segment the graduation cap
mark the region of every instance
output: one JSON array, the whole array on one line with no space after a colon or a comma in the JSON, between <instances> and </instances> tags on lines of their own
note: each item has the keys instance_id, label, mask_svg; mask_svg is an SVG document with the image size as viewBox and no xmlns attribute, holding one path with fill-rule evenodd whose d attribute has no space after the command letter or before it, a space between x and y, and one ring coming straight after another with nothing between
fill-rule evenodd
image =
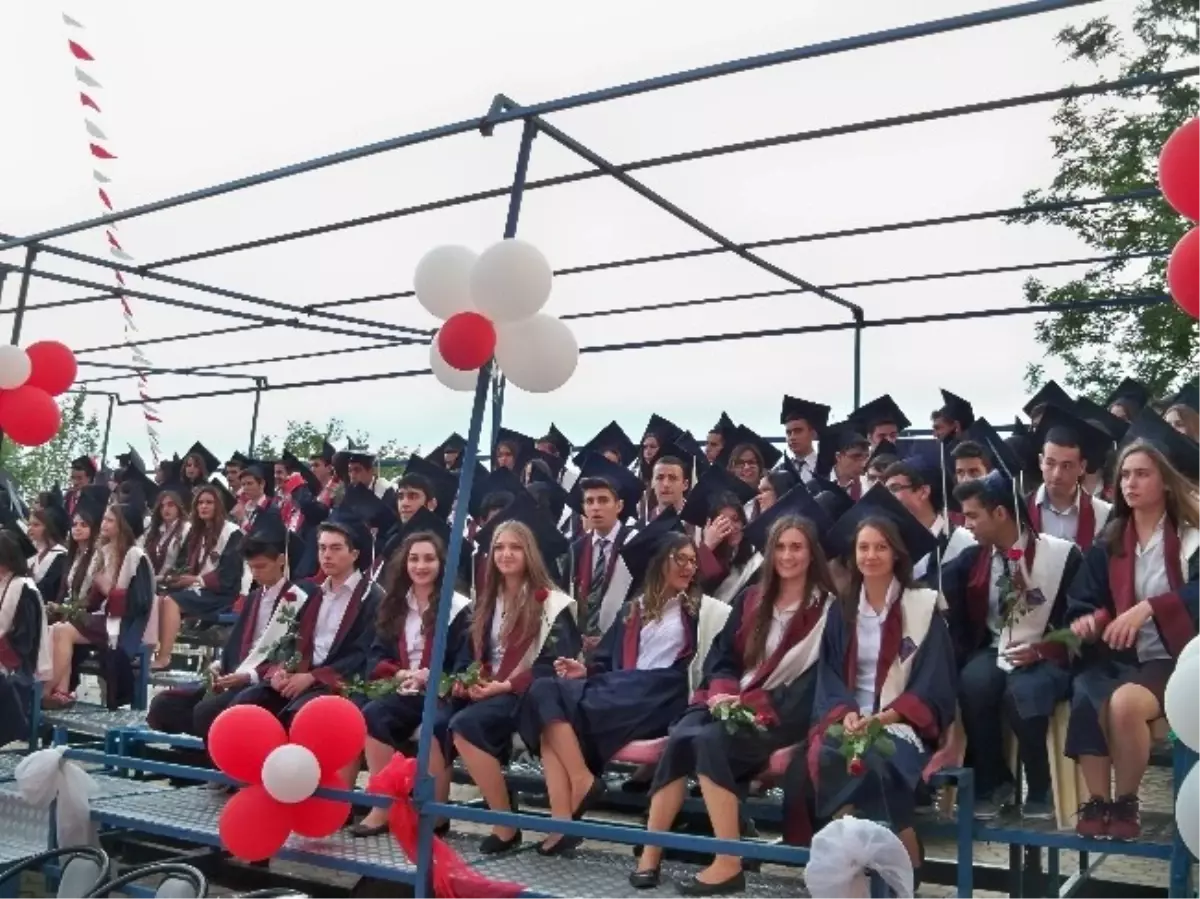
<instances>
[{"instance_id":1,"label":"graduation cap","mask_svg":"<svg viewBox=\"0 0 1200 899\"><path fill-rule=\"evenodd\" d=\"M942 417L957 422L964 430L970 427L975 421L975 417L972 404L968 401L945 389L940 389L944 404L941 410Z\"/></svg>"},{"instance_id":2,"label":"graduation cap","mask_svg":"<svg viewBox=\"0 0 1200 899\"><path fill-rule=\"evenodd\" d=\"M583 513L583 490L580 483L589 478L601 478L612 486L623 503L622 518L628 518L636 515L637 505L644 493L644 485L638 477L627 468L612 462L608 458L593 452L581 453L580 477L576 481L568 497L568 504L578 512Z\"/></svg>"},{"instance_id":3,"label":"graduation cap","mask_svg":"<svg viewBox=\"0 0 1200 899\"><path fill-rule=\"evenodd\" d=\"M248 459L240 473L239 477L251 476L267 484L273 483L273 463L265 460Z\"/></svg>"},{"instance_id":4,"label":"graduation cap","mask_svg":"<svg viewBox=\"0 0 1200 899\"><path fill-rule=\"evenodd\" d=\"M99 524L109 503L111 492L107 485L93 484L80 488L79 497L75 507L75 515L82 518L94 527Z\"/></svg>"},{"instance_id":5,"label":"graduation cap","mask_svg":"<svg viewBox=\"0 0 1200 899\"><path fill-rule=\"evenodd\" d=\"M51 489L45 494L42 507L43 514L52 520L53 525L60 535L66 536L71 526L70 517L66 510L65 499L58 484L54 484Z\"/></svg>"},{"instance_id":6,"label":"graduation cap","mask_svg":"<svg viewBox=\"0 0 1200 899\"><path fill-rule=\"evenodd\" d=\"M723 440L727 441L729 437L736 429L736 425L727 412L722 411L720 417L715 425L710 429L710 433L718 433L722 435Z\"/></svg>"},{"instance_id":7,"label":"graduation cap","mask_svg":"<svg viewBox=\"0 0 1200 899\"><path fill-rule=\"evenodd\" d=\"M433 487L433 498L437 500L436 515L444 518L448 516L458 490L458 476L449 472L445 468L419 456L410 456L406 464L404 475L418 475L428 480Z\"/></svg>"},{"instance_id":8,"label":"graduation cap","mask_svg":"<svg viewBox=\"0 0 1200 899\"><path fill-rule=\"evenodd\" d=\"M760 515L744 529L743 538L760 552L766 552L766 542L770 531L775 522L786 516L793 515L799 516L811 522L822 539L831 531L836 520L817 499L802 485L798 485L781 497L765 512ZM853 504L846 496L847 501Z\"/></svg>"},{"instance_id":9,"label":"graduation cap","mask_svg":"<svg viewBox=\"0 0 1200 899\"><path fill-rule=\"evenodd\" d=\"M235 451L229 458L226 463L226 466L231 465L235 465L239 467L243 467L250 462L249 458L239 451Z\"/></svg>"},{"instance_id":10,"label":"graduation cap","mask_svg":"<svg viewBox=\"0 0 1200 899\"><path fill-rule=\"evenodd\" d=\"M206 473L211 474L215 473L220 467L220 460L200 442L196 441L184 456L196 456L201 460L204 465Z\"/></svg>"},{"instance_id":11,"label":"graduation cap","mask_svg":"<svg viewBox=\"0 0 1200 899\"><path fill-rule=\"evenodd\" d=\"M119 503L116 507L129 526L134 538L139 538L144 534L147 509L146 502L136 493L131 493L124 502Z\"/></svg>"},{"instance_id":12,"label":"graduation cap","mask_svg":"<svg viewBox=\"0 0 1200 899\"><path fill-rule=\"evenodd\" d=\"M692 440L690 445L682 445L678 442L665 444L660 444L660 449L655 462L670 457L678 460L682 464L684 480L690 484L694 480L699 457L704 456L703 450L699 450L699 456L694 451L699 449Z\"/></svg>"},{"instance_id":13,"label":"graduation cap","mask_svg":"<svg viewBox=\"0 0 1200 899\"><path fill-rule=\"evenodd\" d=\"M163 485L176 483L182 479L182 463L177 454L172 459L159 461L158 470L161 475L161 482Z\"/></svg>"},{"instance_id":14,"label":"graduation cap","mask_svg":"<svg viewBox=\"0 0 1200 899\"><path fill-rule=\"evenodd\" d=\"M877 398L859 407L848 417L847 421L857 426L861 434L868 435L880 424L889 423L896 425L897 429L903 431L912 424L888 393Z\"/></svg>"},{"instance_id":15,"label":"graduation cap","mask_svg":"<svg viewBox=\"0 0 1200 899\"><path fill-rule=\"evenodd\" d=\"M720 456L714 461L714 465L724 468L727 467L733 452L739 445L750 445L756 448L764 462L764 473L774 467L783 456L782 452L769 441L759 435L744 425L740 425L734 431L726 443Z\"/></svg>"},{"instance_id":16,"label":"graduation cap","mask_svg":"<svg viewBox=\"0 0 1200 899\"><path fill-rule=\"evenodd\" d=\"M94 478L98 470L98 465L94 459L89 456L85 455L75 459L70 462L70 466L71 470L85 473L89 479Z\"/></svg>"},{"instance_id":17,"label":"graduation cap","mask_svg":"<svg viewBox=\"0 0 1200 899\"><path fill-rule=\"evenodd\" d=\"M327 464L331 464L337 452L335 447L331 444L327 438L323 438L321 448L319 453L312 456L321 458Z\"/></svg>"},{"instance_id":18,"label":"graduation cap","mask_svg":"<svg viewBox=\"0 0 1200 899\"><path fill-rule=\"evenodd\" d=\"M285 552L288 548L289 532L280 512L276 507L270 506L259 511L255 516L250 530L247 535L247 539L262 543Z\"/></svg>"},{"instance_id":19,"label":"graduation cap","mask_svg":"<svg viewBox=\"0 0 1200 899\"><path fill-rule=\"evenodd\" d=\"M377 454L369 450L366 446L356 447L352 442L348 442L347 450L335 452L332 462L335 471L343 482L349 482L349 464L354 463L367 468L373 468Z\"/></svg>"},{"instance_id":20,"label":"graduation cap","mask_svg":"<svg viewBox=\"0 0 1200 899\"><path fill-rule=\"evenodd\" d=\"M1088 463L1092 470L1102 467L1107 455L1114 443L1114 439L1109 432L1090 423L1076 413L1053 404L1048 404L1036 430L1037 445L1043 448L1052 430L1062 429L1078 440L1082 456Z\"/></svg>"},{"instance_id":21,"label":"graduation cap","mask_svg":"<svg viewBox=\"0 0 1200 899\"><path fill-rule=\"evenodd\" d=\"M6 521L0 524L0 529L13 535L19 545L22 555L27 559L34 557L37 553L37 549L24 530L17 521L10 522Z\"/></svg>"},{"instance_id":22,"label":"graduation cap","mask_svg":"<svg viewBox=\"0 0 1200 899\"><path fill-rule=\"evenodd\" d=\"M616 421L612 421L598 432L595 436L581 447L579 452L573 460L578 467L582 467L581 459L585 459L587 453L603 454L606 450L615 452L620 457L620 464L628 466L638 459L638 448Z\"/></svg>"},{"instance_id":23,"label":"graduation cap","mask_svg":"<svg viewBox=\"0 0 1200 899\"><path fill-rule=\"evenodd\" d=\"M444 546L448 546L450 534L450 524L423 506L406 523L398 522L389 530L381 551L381 556L387 564L406 538L413 534L425 532L431 533L440 539ZM469 553L461 553L460 559L465 556L469 559Z\"/></svg>"},{"instance_id":24,"label":"graduation cap","mask_svg":"<svg viewBox=\"0 0 1200 899\"><path fill-rule=\"evenodd\" d=\"M1139 410L1148 406L1151 399L1151 391L1146 385L1135 379L1126 377L1105 401L1105 406L1110 407L1117 402L1122 400L1131 403Z\"/></svg>"},{"instance_id":25,"label":"graduation cap","mask_svg":"<svg viewBox=\"0 0 1200 899\"><path fill-rule=\"evenodd\" d=\"M619 555L631 577L631 592L642 585L651 561L661 548L665 539L671 534L685 534L682 522L673 509L667 509L627 541L620 550Z\"/></svg>"},{"instance_id":26,"label":"graduation cap","mask_svg":"<svg viewBox=\"0 0 1200 899\"><path fill-rule=\"evenodd\" d=\"M555 481L539 480L531 481L524 489L541 504L547 506L550 514L554 521L558 522L561 518L569 496L568 491Z\"/></svg>"},{"instance_id":27,"label":"graduation cap","mask_svg":"<svg viewBox=\"0 0 1200 899\"><path fill-rule=\"evenodd\" d=\"M557 559L568 552L570 544L567 538L557 530L556 522L551 520L538 506L535 499L526 491L522 490L515 495L514 501L477 532L474 542L486 551L490 549L497 526L509 521L519 521L531 529L543 559L552 574L556 574Z\"/></svg>"},{"instance_id":28,"label":"graduation cap","mask_svg":"<svg viewBox=\"0 0 1200 899\"><path fill-rule=\"evenodd\" d=\"M784 394L780 418L780 424L785 425L791 420L802 419L808 423L819 435L826 429L831 410L829 406Z\"/></svg>"},{"instance_id":29,"label":"graduation cap","mask_svg":"<svg viewBox=\"0 0 1200 899\"><path fill-rule=\"evenodd\" d=\"M513 446L515 459L514 464L519 471L536 453L536 444L532 437L508 428L502 427L496 432L495 445L497 449L502 442Z\"/></svg>"},{"instance_id":30,"label":"graduation cap","mask_svg":"<svg viewBox=\"0 0 1200 899\"><path fill-rule=\"evenodd\" d=\"M152 505L156 499L162 488L156 481L144 473L135 472L124 479L122 486L129 488L132 494L136 494L145 505Z\"/></svg>"},{"instance_id":31,"label":"graduation cap","mask_svg":"<svg viewBox=\"0 0 1200 899\"><path fill-rule=\"evenodd\" d=\"M1107 407L1101 405L1085 397L1081 396L1075 400L1073 408L1080 418L1098 424L1106 431L1114 441L1118 441L1123 437L1129 426L1129 422L1112 414ZM1068 406L1059 408L1072 408ZM1056 403L1052 405L1060 405Z\"/></svg>"},{"instance_id":32,"label":"graduation cap","mask_svg":"<svg viewBox=\"0 0 1200 899\"><path fill-rule=\"evenodd\" d=\"M815 474L825 480L833 469L837 454L851 447L855 442L866 441L856 422L849 420L831 425L827 425L818 444Z\"/></svg>"},{"instance_id":33,"label":"graduation cap","mask_svg":"<svg viewBox=\"0 0 1200 899\"><path fill-rule=\"evenodd\" d=\"M878 442L871 450L869 455L867 464L869 469L873 465L878 457L883 456L890 456L896 459L900 459L900 452L896 443L885 439Z\"/></svg>"},{"instance_id":34,"label":"graduation cap","mask_svg":"<svg viewBox=\"0 0 1200 899\"><path fill-rule=\"evenodd\" d=\"M821 489L813 496L816 502L826 514L831 521L835 522L853 507L854 501L845 491L831 486L830 489ZM812 494L811 488L808 492Z\"/></svg>"},{"instance_id":35,"label":"graduation cap","mask_svg":"<svg viewBox=\"0 0 1200 899\"><path fill-rule=\"evenodd\" d=\"M427 461L439 467L445 468L444 454L448 452L456 452L460 454L466 449L467 440L455 431L444 441L423 457Z\"/></svg>"},{"instance_id":36,"label":"graduation cap","mask_svg":"<svg viewBox=\"0 0 1200 899\"><path fill-rule=\"evenodd\" d=\"M28 509L22 500L20 491L12 475L4 469L0 469L0 507L11 510L21 521L28 518Z\"/></svg>"},{"instance_id":37,"label":"graduation cap","mask_svg":"<svg viewBox=\"0 0 1200 899\"><path fill-rule=\"evenodd\" d=\"M312 469L302 460L286 449L282 455L281 462L290 474L300 474L304 481L305 485L310 491L315 496L321 492L322 486Z\"/></svg>"},{"instance_id":38,"label":"graduation cap","mask_svg":"<svg viewBox=\"0 0 1200 899\"><path fill-rule=\"evenodd\" d=\"M472 486L470 505L468 510L472 516L479 517L482 504L488 495L502 492L511 494L515 497L526 492L517 475L513 470L501 467L489 472L476 462L477 468Z\"/></svg>"},{"instance_id":39,"label":"graduation cap","mask_svg":"<svg viewBox=\"0 0 1200 899\"><path fill-rule=\"evenodd\" d=\"M361 571L368 571L372 563L373 541L367 520L358 514L354 502L347 508L345 497L320 525L321 529L333 529L344 535L350 542L351 547L360 553L355 565ZM348 489L346 496L351 495Z\"/></svg>"},{"instance_id":40,"label":"graduation cap","mask_svg":"<svg viewBox=\"0 0 1200 899\"><path fill-rule=\"evenodd\" d=\"M701 527L705 526L719 507L718 503L732 495L740 508L756 496L757 491L725 469L712 465L700 478L691 490L679 517L685 522Z\"/></svg>"},{"instance_id":41,"label":"graduation cap","mask_svg":"<svg viewBox=\"0 0 1200 899\"><path fill-rule=\"evenodd\" d=\"M130 444L128 453L119 454L117 457L119 467L127 471L138 471L144 474L146 470L145 462L137 451Z\"/></svg>"},{"instance_id":42,"label":"graduation cap","mask_svg":"<svg viewBox=\"0 0 1200 899\"><path fill-rule=\"evenodd\" d=\"M564 462L570 455L572 444L570 440L558 429L554 423L551 423L544 442L548 442L554 445L560 460Z\"/></svg>"},{"instance_id":43,"label":"graduation cap","mask_svg":"<svg viewBox=\"0 0 1200 899\"><path fill-rule=\"evenodd\" d=\"M206 485L216 491L221 500L226 515L230 514L237 503L237 499L224 482L214 476Z\"/></svg>"},{"instance_id":44,"label":"graduation cap","mask_svg":"<svg viewBox=\"0 0 1200 899\"><path fill-rule=\"evenodd\" d=\"M1013 480L1002 470L995 469L982 478L971 481L972 486L980 489L993 502L1000 504L1007 509L1016 513L1020 526L1030 531L1036 531L1032 522L1027 504L1021 501Z\"/></svg>"},{"instance_id":45,"label":"graduation cap","mask_svg":"<svg viewBox=\"0 0 1200 899\"><path fill-rule=\"evenodd\" d=\"M1053 403L1064 408L1070 408L1073 403L1071 396L1059 385L1055 381L1051 380L1038 390L1023 407L1023 412L1032 417L1034 410L1039 406Z\"/></svg>"},{"instance_id":46,"label":"graduation cap","mask_svg":"<svg viewBox=\"0 0 1200 899\"><path fill-rule=\"evenodd\" d=\"M986 418L980 418L964 433L967 438L977 443L989 453L994 468L1001 467L1013 478L1018 478L1025 469L1022 461Z\"/></svg>"},{"instance_id":47,"label":"graduation cap","mask_svg":"<svg viewBox=\"0 0 1200 899\"><path fill-rule=\"evenodd\" d=\"M1153 445L1163 453L1178 472L1193 482L1200 480L1200 447L1187 436L1177 431L1149 408L1142 408L1134 420L1121 443L1122 448L1139 439Z\"/></svg>"},{"instance_id":48,"label":"graduation cap","mask_svg":"<svg viewBox=\"0 0 1200 899\"><path fill-rule=\"evenodd\" d=\"M384 529L389 528L395 519L395 509L390 507L371 489L358 483L347 486L342 499L337 507L359 518L369 527Z\"/></svg>"},{"instance_id":49,"label":"graduation cap","mask_svg":"<svg viewBox=\"0 0 1200 899\"><path fill-rule=\"evenodd\" d=\"M665 445L673 443L683 433L683 429L658 414L652 414L643 433L646 437L652 435L657 438L661 448Z\"/></svg>"},{"instance_id":50,"label":"graduation cap","mask_svg":"<svg viewBox=\"0 0 1200 899\"><path fill-rule=\"evenodd\" d=\"M932 532L917 519L881 484L876 484L836 522L828 537L830 545L841 556L849 556L853 554L855 537L859 524L868 518L884 518L890 520L898 528L901 539L911 560L915 563L937 549L937 541Z\"/></svg>"},{"instance_id":51,"label":"graduation cap","mask_svg":"<svg viewBox=\"0 0 1200 899\"><path fill-rule=\"evenodd\" d=\"M1188 407L1195 411L1200 411L1200 381L1193 377L1169 400L1169 405L1183 405Z\"/></svg>"}]
</instances>

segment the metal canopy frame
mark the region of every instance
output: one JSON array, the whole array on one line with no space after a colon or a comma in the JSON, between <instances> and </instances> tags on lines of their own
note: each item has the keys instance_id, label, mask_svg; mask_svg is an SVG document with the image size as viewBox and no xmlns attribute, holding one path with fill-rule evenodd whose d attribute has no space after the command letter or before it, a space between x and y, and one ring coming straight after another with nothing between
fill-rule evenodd
<instances>
[{"instance_id":1,"label":"metal canopy frame","mask_svg":"<svg viewBox=\"0 0 1200 899\"><path fill-rule=\"evenodd\" d=\"M25 249L24 265L0 264L0 289L9 273L20 273L16 306L0 313L13 316L12 343L18 342L25 313L88 304L124 295L181 308L209 312L244 321L210 330L139 340L138 347L277 326L354 337L354 346L254 360L221 362L182 368L150 368L80 359L80 365L98 368L253 381L250 385L132 400L108 391L110 424L113 406L255 393L252 448L262 392L432 374L426 369L275 383L258 374L225 373L224 369L427 343L434 332L334 311L375 301L413 296L412 290L326 301L300 306L167 274L168 267L470 203L509 197L503 237L515 237L524 192L601 177L612 178L705 237L710 244L691 250L558 269L560 276L731 253L787 283L783 289L677 301L664 304L566 314L562 318L590 318L732 302L759 297L812 294L846 311L844 322L589 346L580 352L596 353L847 330L854 331L853 392L856 407L861 402L861 337L866 328L1027 314L1068 309L1142 306L1171 302L1165 294L1124 296L1067 305L1025 305L976 311L871 319L838 291L883 284L907 283L1168 256L1170 248L1136 254L1069 259L820 285L762 258L755 251L777 246L1002 218L1023 213L1143 201L1159 195L1153 184L1122 194L975 212L737 243L638 181L633 172L699 159L812 140L1177 81L1200 74L1195 67L817 129L619 164L604 158L543 118L553 113L733 74L1085 6L1097 0L1035 0L741 59L526 106L498 94L485 115L350 149L124 210L23 236L0 234L0 251ZM522 135L511 185L200 251L134 267L51 245L58 238L394 150L473 131L489 137L498 125L521 121ZM110 285L35 268L41 253L231 300L261 311L219 309L139 289L114 289ZM416 895L429 895L432 828L436 816L464 817L463 808L433 802L432 779L423 773L414 793L421 817ZM505 381L490 363L482 368L476 383L466 452L473 457L478 451L485 407L491 392L493 434L501 421ZM533 141L540 133L590 164L590 170L534 181L526 180ZM712 851L712 839L627 831L604 825L564 822L564 830L589 829L589 836L617 841L663 844L686 839L699 851ZM31 280L44 279L97 291L77 298L28 305ZM444 662L452 581L444 583L429 670L440 673ZM546 830L547 819L470 809L471 820ZM467 504L456 505L446 568L458 569ZM418 770L427 772L432 728L421 729ZM470 495L475 466L463 466L458 495ZM746 844L746 857L778 856L782 850ZM77 349L79 358L127 346L113 344ZM78 382L79 389L123 377L103 375ZM432 691L426 694L425 720L433 720L436 698Z\"/></svg>"}]
</instances>

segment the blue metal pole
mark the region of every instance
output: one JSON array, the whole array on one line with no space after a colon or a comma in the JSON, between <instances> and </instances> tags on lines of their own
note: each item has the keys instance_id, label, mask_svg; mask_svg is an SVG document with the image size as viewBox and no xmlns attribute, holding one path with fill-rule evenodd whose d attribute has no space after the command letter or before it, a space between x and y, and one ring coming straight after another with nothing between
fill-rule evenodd
<instances>
[{"instance_id":1,"label":"blue metal pole","mask_svg":"<svg viewBox=\"0 0 1200 899\"><path fill-rule=\"evenodd\" d=\"M449 615L459 563L463 549L467 513L476 466L470 463L478 453L483 414L495 362L490 362L479 370L467 442L462 465L438 610L422 716L422 726L418 746L418 778L414 790L419 819L415 895L419 899L432 895L432 867L434 812L425 810L425 805L434 801L434 780L428 772L434 721L437 713L437 689L444 666ZM515 237L527 175L532 143L538 130L532 121L527 121L524 127L513 179L512 192L504 233L505 240ZM493 412L493 441L500 424L501 412L498 405ZM499 379L496 388L502 404L503 381Z\"/></svg>"},{"instance_id":2,"label":"blue metal pole","mask_svg":"<svg viewBox=\"0 0 1200 899\"><path fill-rule=\"evenodd\" d=\"M517 120L538 116L752 70L975 27L1091 4L1098 0L1032 0L1028 2L990 9L734 60L557 99L525 107L519 107L354 148L105 215L0 243L0 252L202 200L376 154Z\"/></svg>"}]
</instances>

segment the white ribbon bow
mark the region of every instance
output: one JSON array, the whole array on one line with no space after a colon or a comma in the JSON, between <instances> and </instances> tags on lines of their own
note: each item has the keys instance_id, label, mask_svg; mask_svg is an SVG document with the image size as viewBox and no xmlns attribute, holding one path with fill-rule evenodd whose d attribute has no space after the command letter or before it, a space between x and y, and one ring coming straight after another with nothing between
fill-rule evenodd
<instances>
[{"instance_id":1,"label":"white ribbon bow","mask_svg":"<svg viewBox=\"0 0 1200 899\"><path fill-rule=\"evenodd\" d=\"M56 801L57 843L60 847L97 844L90 816L90 799L100 793L100 786L79 764L64 758L65 747L55 747L32 753L21 761L15 769L15 779L23 800L34 807L47 809Z\"/></svg>"},{"instance_id":2,"label":"white ribbon bow","mask_svg":"<svg viewBox=\"0 0 1200 899\"><path fill-rule=\"evenodd\" d=\"M851 899L868 899L870 892L868 871L873 871L881 877L897 897L914 897L912 862L907 851L898 837L884 826L874 822L847 816L832 821L815 834L811 845L810 859L805 869L805 878L810 894L814 896L847 897Z\"/></svg>"}]
</instances>

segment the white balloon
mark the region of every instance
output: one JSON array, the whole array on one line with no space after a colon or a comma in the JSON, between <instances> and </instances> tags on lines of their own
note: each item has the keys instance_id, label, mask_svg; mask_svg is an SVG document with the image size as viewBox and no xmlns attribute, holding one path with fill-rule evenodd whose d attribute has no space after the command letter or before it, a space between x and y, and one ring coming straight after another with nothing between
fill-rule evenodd
<instances>
[{"instance_id":1,"label":"white balloon","mask_svg":"<svg viewBox=\"0 0 1200 899\"><path fill-rule=\"evenodd\" d=\"M1197 808L1200 803L1200 766L1194 765L1188 773L1179 788L1176 801L1175 814L1177 830L1182 841L1187 847L1194 857L1200 857L1200 813Z\"/></svg>"},{"instance_id":2,"label":"white balloon","mask_svg":"<svg viewBox=\"0 0 1200 899\"><path fill-rule=\"evenodd\" d=\"M1197 700L1197 694L1200 689L1200 655L1194 653L1182 663L1177 665L1167 684L1164 697L1164 711L1171 729L1182 743L1194 751L1200 748L1200 704Z\"/></svg>"},{"instance_id":3,"label":"white balloon","mask_svg":"<svg viewBox=\"0 0 1200 899\"><path fill-rule=\"evenodd\" d=\"M452 390L465 392L474 390L476 386L478 377L478 370L463 371L452 367L443 359L438 348L438 335L435 334L430 345L430 365L436 379L443 385Z\"/></svg>"},{"instance_id":4,"label":"white balloon","mask_svg":"<svg viewBox=\"0 0 1200 899\"><path fill-rule=\"evenodd\" d=\"M296 744L285 744L273 750L264 761L262 772L262 782L266 791L279 802L290 804L298 803L312 796L320 781L320 765L314 754L307 747Z\"/></svg>"},{"instance_id":5,"label":"white balloon","mask_svg":"<svg viewBox=\"0 0 1200 899\"><path fill-rule=\"evenodd\" d=\"M552 270L544 255L532 244L516 239L508 239L495 244L479 256L471 273L471 296L477 310L488 316L497 324L512 323L526 319L539 312L548 300L552 285Z\"/></svg>"},{"instance_id":6,"label":"white balloon","mask_svg":"<svg viewBox=\"0 0 1200 899\"><path fill-rule=\"evenodd\" d=\"M446 245L429 250L419 261L414 274L414 288L418 301L430 313L443 321L460 312L473 310L470 289L472 272L478 258L474 251L466 247L455 245Z\"/></svg>"},{"instance_id":7,"label":"white balloon","mask_svg":"<svg viewBox=\"0 0 1200 899\"><path fill-rule=\"evenodd\" d=\"M1197 636L1187 643L1182 651L1176 661L1177 668L1183 666L1189 658L1200 656L1200 636Z\"/></svg>"},{"instance_id":8,"label":"white balloon","mask_svg":"<svg viewBox=\"0 0 1200 899\"><path fill-rule=\"evenodd\" d=\"M24 384L29 378L32 368L30 359L24 349L14 345L0 345L0 389L14 389Z\"/></svg>"},{"instance_id":9,"label":"white balloon","mask_svg":"<svg viewBox=\"0 0 1200 899\"><path fill-rule=\"evenodd\" d=\"M569 326L554 316L538 313L520 322L497 327L496 360L507 379L515 386L528 392L547 393L562 387L573 375L579 361L579 346Z\"/></svg>"}]
</instances>

